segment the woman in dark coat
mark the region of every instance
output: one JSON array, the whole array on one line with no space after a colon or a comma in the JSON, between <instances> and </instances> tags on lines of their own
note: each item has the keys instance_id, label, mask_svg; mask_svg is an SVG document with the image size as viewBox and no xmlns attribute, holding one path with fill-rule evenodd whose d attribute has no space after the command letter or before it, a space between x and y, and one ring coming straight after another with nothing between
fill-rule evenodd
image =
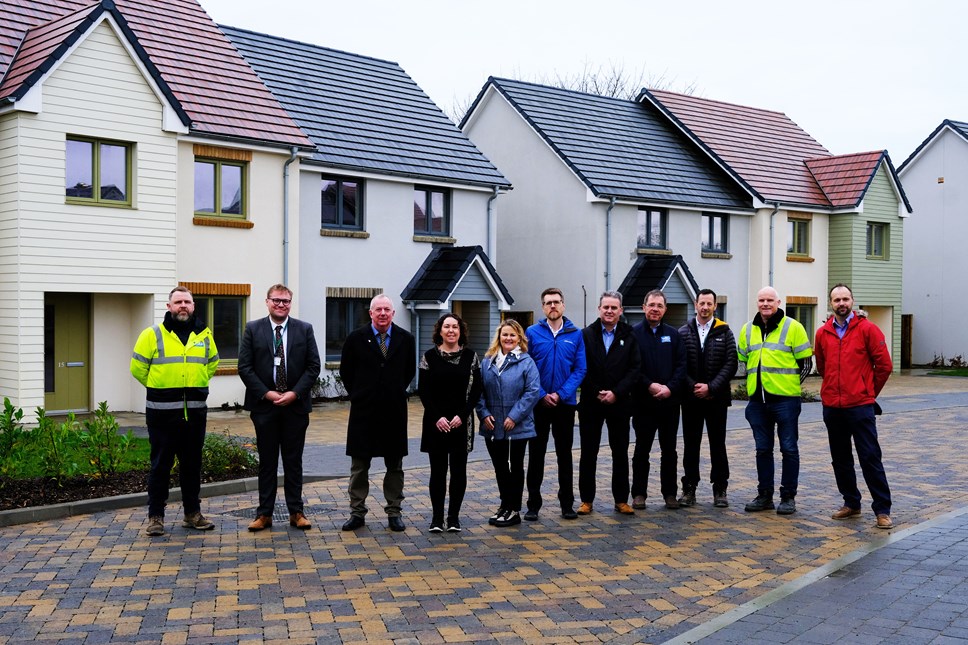
<instances>
[{"instance_id":1,"label":"woman in dark coat","mask_svg":"<svg viewBox=\"0 0 968 645\"><path fill-rule=\"evenodd\" d=\"M447 532L461 531L459 515L467 484L466 467L468 453L473 449L474 433L472 413L480 397L482 386L478 359L475 352L464 347L468 335L466 323L455 314L449 313L441 317L434 326L433 339L435 346L425 352L420 362L418 392L424 408L420 451L428 453L431 467L429 485L433 513L430 532L444 531L444 505L448 464L450 469L450 499L446 521Z\"/></svg>"}]
</instances>

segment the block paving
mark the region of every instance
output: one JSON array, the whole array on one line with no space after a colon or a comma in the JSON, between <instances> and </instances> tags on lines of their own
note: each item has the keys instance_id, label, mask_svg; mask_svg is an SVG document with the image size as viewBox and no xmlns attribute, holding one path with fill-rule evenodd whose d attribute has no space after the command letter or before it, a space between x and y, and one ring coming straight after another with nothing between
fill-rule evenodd
<instances>
[{"instance_id":1,"label":"block paving","mask_svg":"<svg viewBox=\"0 0 968 645\"><path fill-rule=\"evenodd\" d=\"M429 534L428 469L414 466L407 470L404 533L387 531L378 474L373 476L366 527L354 533L339 530L349 513L344 479L306 484L307 513L315 526L300 532L281 521L265 532L246 531L257 501L255 493L203 499L203 512L216 522L216 531L194 533L180 527L180 507L169 504L165 537L145 537L146 513L139 507L0 529L0 642L111 643L460 643L659 643L715 620L856 551L889 544L891 532L875 530L866 490L862 517L837 523L828 516L843 503L835 488L823 423L812 421L800 426L801 480L795 516L743 512L743 504L756 493L753 440L747 427L730 428L728 443L732 471L729 509L713 509L709 485L700 485L697 507L672 511L663 508L658 493L657 453L653 454L652 490L647 509L626 517L613 512L609 491L610 455L606 446L600 453L596 512L573 521L561 519L555 499L556 471L549 456L540 521L500 530L485 521L497 504L497 488L488 460L470 462L461 533ZM879 423L885 465L893 492L896 532L968 506L968 470L957 444L968 419L968 396L932 408L917 389L897 390ZM953 613L967 595L963 566L944 580L925 576L931 592L963 599L935 609ZM739 626L737 634L768 640L767 632ZM742 620L769 624L759 611ZM729 642L724 630L710 642ZM876 575L864 588L877 587ZM895 610L886 620L901 620Z\"/></svg>"}]
</instances>

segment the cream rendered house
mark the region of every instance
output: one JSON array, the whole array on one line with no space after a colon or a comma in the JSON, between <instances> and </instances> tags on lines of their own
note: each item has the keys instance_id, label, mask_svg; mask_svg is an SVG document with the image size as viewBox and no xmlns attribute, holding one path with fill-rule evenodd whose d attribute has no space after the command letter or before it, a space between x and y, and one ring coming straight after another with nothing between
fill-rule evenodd
<instances>
[{"instance_id":1,"label":"cream rendered house","mask_svg":"<svg viewBox=\"0 0 968 645\"><path fill-rule=\"evenodd\" d=\"M197 311L215 330L224 366L213 382L209 405L241 401L243 390L232 365L244 321L265 314L261 307L263 289L287 276L284 214L286 173L291 196L298 182L286 164L312 146L197 4L170 13L147 1L51 2L26 11L21 3L0 1L0 78L0 298L6 300L0 324L0 393L28 411L41 406L50 411L87 410L104 400L112 410L144 410L144 390L127 372L132 348L139 331L161 320L171 287L187 283L196 295Z\"/></svg>"}]
</instances>

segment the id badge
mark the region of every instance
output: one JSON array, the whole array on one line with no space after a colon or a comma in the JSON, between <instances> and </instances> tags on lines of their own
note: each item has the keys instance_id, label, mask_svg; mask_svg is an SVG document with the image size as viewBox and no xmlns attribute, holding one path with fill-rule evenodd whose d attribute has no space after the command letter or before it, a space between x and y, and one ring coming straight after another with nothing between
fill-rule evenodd
<instances>
[{"instance_id":1,"label":"id badge","mask_svg":"<svg viewBox=\"0 0 968 645\"><path fill-rule=\"evenodd\" d=\"M274 357L274 361L273 365L277 367L281 365L281 358L279 357Z\"/></svg>"}]
</instances>

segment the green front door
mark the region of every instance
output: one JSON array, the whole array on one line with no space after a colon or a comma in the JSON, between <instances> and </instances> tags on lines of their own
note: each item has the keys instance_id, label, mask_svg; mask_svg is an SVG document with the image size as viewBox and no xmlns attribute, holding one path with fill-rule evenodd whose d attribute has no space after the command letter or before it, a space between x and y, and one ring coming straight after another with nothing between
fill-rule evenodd
<instances>
[{"instance_id":1,"label":"green front door","mask_svg":"<svg viewBox=\"0 0 968 645\"><path fill-rule=\"evenodd\" d=\"M49 293L45 297L45 313L44 328L45 346L44 363L45 385L45 409L49 412L77 411L89 411L90 389L90 296L85 294Z\"/></svg>"}]
</instances>

